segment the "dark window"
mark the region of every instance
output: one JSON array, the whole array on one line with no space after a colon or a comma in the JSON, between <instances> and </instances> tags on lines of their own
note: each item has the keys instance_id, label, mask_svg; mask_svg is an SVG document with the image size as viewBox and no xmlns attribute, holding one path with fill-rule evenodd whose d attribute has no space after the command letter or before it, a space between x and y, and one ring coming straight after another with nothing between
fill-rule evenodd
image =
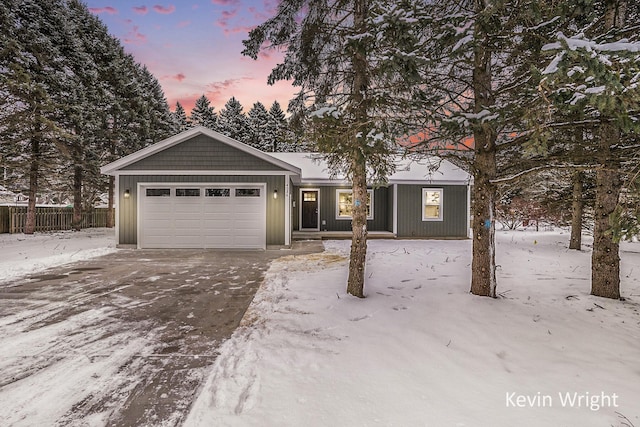
<instances>
[{"instance_id":1,"label":"dark window","mask_svg":"<svg viewBox=\"0 0 640 427\"><path fill-rule=\"evenodd\" d=\"M198 188L192 188L182 189L178 188L177 190L176 188L176 196L179 197L199 197L200 195L200 189Z\"/></svg>"},{"instance_id":2,"label":"dark window","mask_svg":"<svg viewBox=\"0 0 640 427\"><path fill-rule=\"evenodd\" d=\"M160 188L162 189L154 188L147 188L146 191L146 196L149 197L169 197L170 195L170 189L166 188Z\"/></svg>"},{"instance_id":3,"label":"dark window","mask_svg":"<svg viewBox=\"0 0 640 427\"><path fill-rule=\"evenodd\" d=\"M235 190L235 196L238 197L260 197L260 189L256 188L239 188Z\"/></svg>"},{"instance_id":4,"label":"dark window","mask_svg":"<svg viewBox=\"0 0 640 427\"><path fill-rule=\"evenodd\" d=\"M230 197L230 189L228 188L209 188L205 190L205 196L208 197Z\"/></svg>"}]
</instances>

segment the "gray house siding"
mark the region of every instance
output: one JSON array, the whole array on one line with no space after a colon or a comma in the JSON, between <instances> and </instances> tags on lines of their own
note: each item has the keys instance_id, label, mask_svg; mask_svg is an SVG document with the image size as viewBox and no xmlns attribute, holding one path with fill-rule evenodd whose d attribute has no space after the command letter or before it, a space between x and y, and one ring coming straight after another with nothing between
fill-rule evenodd
<instances>
[{"instance_id":1,"label":"gray house siding","mask_svg":"<svg viewBox=\"0 0 640 427\"><path fill-rule=\"evenodd\" d=\"M267 205L266 240L266 245L285 245L285 197L272 198L272 193L277 189L280 194L284 194L285 182L285 176L275 176L271 175L261 176L202 176L196 175L192 176L150 175L139 176L135 175L121 175L119 179L119 244L137 244L137 205L138 201L137 188L138 183L164 182L171 183L213 183L220 182L243 183L267 183L266 201ZM126 189L130 189L130 196L127 200L123 196Z\"/></svg>"},{"instance_id":2,"label":"gray house siding","mask_svg":"<svg viewBox=\"0 0 640 427\"><path fill-rule=\"evenodd\" d=\"M140 160L132 164L122 168L122 170L235 170L270 171L283 169L262 159L218 141L206 135L200 134L174 146Z\"/></svg>"},{"instance_id":3,"label":"gray house siding","mask_svg":"<svg viewBox=\"0 0 640 427\"><path fill-rule=\"evenodd\" d=\"M386 231L393 232L394 214L393 204L394 196L394 186L388 186L387 189L387 226Z\"/></svg>"},{"instance_id":4,"label":"gray house siding","mask_svg":"<svg viewBox=\"0 0 640 427\"><path fill-rule=\"evenodd\" d=\"M351 220L347 219L336 219L336 190L341 189L351 189L351 187L345 186L311 186L302 187L296 186L293 190L292 198L295 202L295 206L293 209L293 230L299 230L299 223L300 215L299 206L300 188L318 188L320 191L320 203L319 210L320 230L325 231L351 231L352 227ZM370 231L387 231L389 222L388 217L389 211L387 205L393 201L388 198L388 188L384 187L374 190L374 211L373 220L367 220L367 229Z\"/></svg>"},{"instance_id":5,"label":"gray house siding","mask_svg":"<svg viewBox=\"0 0 640 427\"><path fill-rule=\"evenodd\" d=\"M398 226L397 237L412 238L428 237L441 238L467 238L467 186L410 185L398 185ZM443 221L422 221L422 192L423 188L443 188L442 207Z\"/></svg>"}]
</instances>

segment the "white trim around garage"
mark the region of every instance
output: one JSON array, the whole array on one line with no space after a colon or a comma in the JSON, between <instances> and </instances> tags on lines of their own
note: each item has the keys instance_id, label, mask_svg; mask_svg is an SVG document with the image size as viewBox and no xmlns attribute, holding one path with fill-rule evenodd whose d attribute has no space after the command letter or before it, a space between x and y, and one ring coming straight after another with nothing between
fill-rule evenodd
<instances>
[{"instance_id":1,"label":"white trim around garage","mask_svg":"<svg viewBox=\"0 0 640 427\"><path fill-rule=\"evenodd\" d=\"M261 189L261 197L262 215L260 223L260 227L262 236L260 247L250 247L256 249L266 249L267 231L267 197L270 197L267 193L267 183L241 182L204 182L200 183L182 182L137 182L136 230L137 246L138 250L142 248L142 230L141 223L144 200L143 192L146 188L153 187L157 187L175 189L176 187L193 188L218 187L222 186L237 187L256 187ZM198 198L204 198L204 193L202 193ZM172 197L176 197L172 193ZM240 245L238 248L242 248Z\"/></svg>"}]
</instances>

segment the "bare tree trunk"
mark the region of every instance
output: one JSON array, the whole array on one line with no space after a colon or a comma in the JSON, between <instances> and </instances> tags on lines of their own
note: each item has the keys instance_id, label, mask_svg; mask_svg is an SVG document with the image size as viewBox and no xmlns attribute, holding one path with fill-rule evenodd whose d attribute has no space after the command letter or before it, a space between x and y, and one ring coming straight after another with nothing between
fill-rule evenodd
<instances>
[{"instance_id":1,"label":"bare tree trunk","mask_svg":"<svg viewBox=\"0 0 640 427\"><path fill-rule=\"evenodd\" d=\"M106 228L113 228L115 225L114 199L115 177L109 175L108 182L108 209L106 221Z\"/></svg>"},{"instance_id":2,"label":"bare tree trunk","mask_svg":"<svg viewBox=\"0 0 640 427\"><path fill-rule=\"evenodd\" d=\"M82 192L83 172L83 168L79 165L74 165L73 192L73 216L72 225L74 230L79 231L81 230L82 216Z\"/></svg>"},{"instance_id":3,"label":"bare tree trunk","mask_svg":"<svg viewBox=\"0 0 640 427\"><path fill-rule=\"evenodd\" d=\"M352 190L353 205L352 210L352 240L347 288L348 293L360 298L364 298L364 283L367 245L367 227L366 223L367 207L366 158L360 149L354 149L351 154ZM363 135L367 135L368 102L366 95L369 83L367 73L367 60L363 50L355 50L352 60L354 75L352 91L353 106L353 115L357 121L354 136L359 132ZM362 33L366 28L366 19L368 12L368 0L359 0L354 3L354 27Z\"/></svg>"},{"instance_id":4,"label":"bare tree trunk","mask_svg":"<svg viewBox=\"0 0 640 427\"><path fill-rule=\"evenodd\" d=\"M617 144L620 140L620 132L615 123L606 122L601 124L599 138L599 150L600 164L596 174L596 191L594 217L594 240L592 258L592 279L591 294L597 296L616 299L620 298L620 268L619 245L614 239L611 232L612 225L610 219L618 205L622 184L619 161L611 154L611 147Z\"/></svg>"},{"instance_id":5,"label":"bare tree trunk","mask_svg":"<svg viewBox=\"0 0 640 427\"><path fill-rule=\"evenodd\" d=\"M475 126L474 132L475 155L474 168L474 208L472 262L471 293L480 296L496 297L495 252L495 206L496 192L495 185L490 182L496 177L496 132L491 123L486 122ZM492 73L491 64L492 54L488 41L481 38L484 33L481 23L476 22L475 32L478 42L474 48L474 62L473 81L475 105L474 112L478 113L487 108L491 108L495 103L495 98L492 92ZM485 7L483 1L476 0L476 12L481 13Z\"/></svg>"},{"instance_id":6,"label":"bare tree trunk","mask_svg":"<svg viewBox=\"0 0 640 427\"><path fill-rule=\"evenodd\" d=\"M40 159L41 155L40 150L40 143L37 136L33 136L31 142L31 159L29 177L29 187L27 213L26 221L24 231L25 234L34 234L36 227L36 204L38 188L39 170Z\"/></svg>"},{"instance_id":7,"label":"bare tree trunk","mask_svg":"<svg viewBox=\"0 0 640 427\"><path fill-rule=\"evenodd\" d=\"M592 256L592 266L591 295L615 299L620 298L620 268L619 245L611 233L612 226L611 221L612 215L618 206L622 183L620 167L620 162L610 150L620 142L621 137L620 124L607 117L602 117L599 132L598 160L599 165L596 174L596 191L594 217L594 242ZM626 5L626 0L605 0L605 29L609 30L615 27L622 27L625 21Z\"/></svg>"},{"instance_id":8,"label":"bare tree trunk","mask_svg":"<svg viewBox=\"0 0 640 427\"><path fill-rule=\"evenodd\" d=\"M364 158L361 158L353 167L353 187L352 232L353 232L350 256L349 273L347 287L347 292L350 294L360 298L364 298L364 286L367 243L367 227L366 223L367 211L367 197L366 168Z\"/></svg>"},{"instance_id":9,"label":"bare tree trunk","mask_svg":"<svg viewBox=\"0 0 640 427\"><path fill-rule=\"evenodd\" d=\"M584 174L580 172L574 172L572 179L573 184L572 203L572 212L571 235L569 249L581 250L581 241L583 218L583 209L584 205L583 196L583 182Z\"/></svg>"}]
</instances>

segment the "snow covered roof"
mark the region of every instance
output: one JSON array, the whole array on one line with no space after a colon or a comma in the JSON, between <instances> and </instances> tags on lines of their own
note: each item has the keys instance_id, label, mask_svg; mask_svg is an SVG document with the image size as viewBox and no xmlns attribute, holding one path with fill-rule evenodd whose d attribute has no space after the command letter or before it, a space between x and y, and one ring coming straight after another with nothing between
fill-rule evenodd
<instances>
[{"instance_id":1,"label":"snow covered roof","mask_svg":"<svg viewBox=\"0 0 640 427\"><path fill-rule=\"evenodd\" d=\"M389 183L421 184L430 183L444 185L467 185L471 180L471 176L465 171L446 160L435 157L427 157L416 160L398 156L396 160L396 172L389 177ZM297 167L301 170L301 182L310 184L317 183L325 183L329 181L345 183L345 177L340 175L331 180L328 166L321 154L315 153L268 153L273 157Z\"/></svg>"}]
</instances>

